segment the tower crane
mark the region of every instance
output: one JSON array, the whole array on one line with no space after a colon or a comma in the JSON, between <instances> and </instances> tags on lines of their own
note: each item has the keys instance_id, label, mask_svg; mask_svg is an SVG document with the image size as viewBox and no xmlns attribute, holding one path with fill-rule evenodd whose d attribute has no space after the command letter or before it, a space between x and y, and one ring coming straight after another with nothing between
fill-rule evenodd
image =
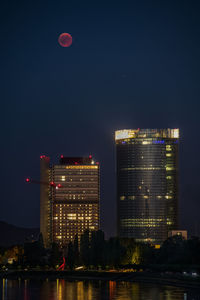
<instances>
[{"instance_id":1,"label":"tower crane","mask_svg":"<svg viewBox=\"0 0 200 300\"><path fill-rule=\"evenodd\" d=\"M25 179L26 183L40 184L45 185L58 189L62 187L62 185L60 184L56 184L54 181L48 182L41 181L32 179L28 177L28 178Z\"/></svg>"}]
</instances>

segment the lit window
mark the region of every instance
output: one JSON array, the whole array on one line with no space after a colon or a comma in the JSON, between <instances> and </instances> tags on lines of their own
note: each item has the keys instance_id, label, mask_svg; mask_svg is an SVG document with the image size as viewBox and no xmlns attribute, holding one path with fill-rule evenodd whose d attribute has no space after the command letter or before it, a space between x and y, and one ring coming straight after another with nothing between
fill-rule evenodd
<instances>
[{"instance_id":1,"label":"lit window","mask_svg":"<svg viewBox=\"0 0 200 300\"><path fill-rule=\"evenodd\" d=\"M166 151L171 151L172 150L172 146L170 145L166 145Z\"/></svg>"},{"instance_id":2,"label":"lit window","mask_svg":"<svg viewBox=\"0 0 200 300\"><path fill-rule=\"evenodd\" d=\"M179 138L179 129L173 129L171 130L172 134L172 138Z\"/></svg>"},{"instance_id":3,"label":"lit window","mask_svg":"<svg viewBox=\"0 0 200 300\"><path fill-rule=\"evenodd\" d=\"M152 142L146 140L141 143L144 145L146 145L151 143Z\"/></svg>"},{"instance_id":4,"label":"lit window","mask_svg":"<svg viewBox=\"0 0 200 300\"><path fill-rule=\"evenodd\" d=\"M171 171L175 169L174 167L170 166L166 166L166 171Z\"/></svg>"}]
</instances>

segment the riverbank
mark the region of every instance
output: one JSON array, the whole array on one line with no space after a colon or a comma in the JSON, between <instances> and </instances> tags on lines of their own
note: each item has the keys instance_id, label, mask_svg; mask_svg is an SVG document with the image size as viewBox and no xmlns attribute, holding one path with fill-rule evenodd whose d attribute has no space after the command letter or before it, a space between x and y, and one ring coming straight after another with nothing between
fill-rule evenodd
<instances>
[{"instance_id":1,"label":"riverbank","mask_svg":"<svg viewBox=\"0 0 200 300\"><path fill-rule=\"evenodd\" d=\"M36 279L47 280L45 279L53 280L57 279L74 280L96 280L119 281L128 281L146 283L158 284L176 286L188 288L196 288L200 290L200 277L195 278L188 276L180 274L170 274L155 272L123 272L95 271L35 271L28 271L10 270L8 271L0 271L0 278L15 279Z\"/></svg>"}]
</instances>

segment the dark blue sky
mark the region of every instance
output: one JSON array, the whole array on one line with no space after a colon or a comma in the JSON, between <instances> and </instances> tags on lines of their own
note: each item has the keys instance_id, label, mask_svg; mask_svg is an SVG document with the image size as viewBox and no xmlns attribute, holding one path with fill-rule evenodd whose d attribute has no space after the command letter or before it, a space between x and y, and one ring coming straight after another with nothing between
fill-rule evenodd
<instances>
[{"instance_id":1,"label":"dark blue sky","mask_svg":"<svg viewBox=\"0 0 200 300\"><path fill-rule=\"evenodd\" d=\"M93 2L81 1L16 1L12 0L1 6L1 46L0 50L1 76L1 126L2 130L1 147L1 179L2 187L0 219L17 225L30 227L39 226L39 186L26 186L23 179L29 176L39 179L39 155L44 154L49 155L54 162L60 154L81 156L92 154L101 164L102 201L101 206L102 228L109 234L115 234L115 177L114 130L126 128L180 128L181 137L180 158L180 205L181 227L195 234L195 228L200 228L200 198L199 194L200 170L199 150L200 146L200 122L199 118L200 102L200 1L148 1ZM56 40L61 32L69 32L74 39L71 48L61 48Z\"/></svg>"}]
</instances>

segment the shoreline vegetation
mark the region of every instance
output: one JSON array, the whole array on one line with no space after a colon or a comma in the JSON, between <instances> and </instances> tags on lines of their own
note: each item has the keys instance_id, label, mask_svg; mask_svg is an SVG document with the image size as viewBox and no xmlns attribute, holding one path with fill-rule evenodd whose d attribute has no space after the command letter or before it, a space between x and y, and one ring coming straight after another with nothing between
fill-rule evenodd
<instances>
[{"instance_id":1,"label":"shoreline vegetation","mask_svg":"<svg viewBox=\"0 0 200 300\"><path fill-rule=\"evenodd\" d=\"M56 279L85 281L90 280L139 282L149 284L157 284L175 286L186 288L198 288L200 291L200 237L195 237L185 240L179 235L168 238L160 247L156 247L148 243L142 243L130 238L125 238L113 237L106 240L104 236L104 232L100 230L89 232L87 229L81 236L79 241L76 234L74 241L70 242L66 247L61 249L58 244L54 243L48 248L44 247L42 234L40 234L37 241L28 241L21 245L8 248L0 248L0 278L5 279L40 280L56 280Z\"/></svg>"},{"instance_id":2,"label":"shoreline vegetation","mask_svg":"<svg viewBox=\"0 0 200 300\"><path fill-rule=\"evenodd\" d=\"M80 271L69 271L65 270L63 271L41 270L33 270L29 271L19 270L10 270L6 271L0 271L0 278L5 279L20 279L27 280L31 279L46 280L51 280L62 279L71 281L78 280L92 280L115 281L121 281L138 282L143 283L167 285L176 286L187 288L191 288L200 289L200 277L193 278L195 277L188 276L181 274L176 274L165 272L165 273L146 271L139 272L135 272L127 271L129 272L115 271L92 271L88 270Z\"/></svg>"}]
</instances>

